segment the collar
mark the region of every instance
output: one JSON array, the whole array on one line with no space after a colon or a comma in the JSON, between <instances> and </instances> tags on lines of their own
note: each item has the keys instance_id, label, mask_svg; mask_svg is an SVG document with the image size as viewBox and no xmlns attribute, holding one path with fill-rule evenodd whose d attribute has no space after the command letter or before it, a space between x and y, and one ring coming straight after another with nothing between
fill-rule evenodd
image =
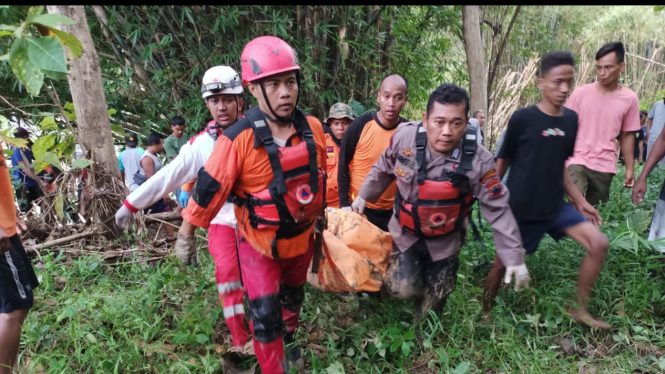
<instances>
[{"instance_id":1,"label":"collar","mask_svg":"<svg viewBox=\"0 0 665 374\"><path fill-rule=\"evenodd\" d=\"M328 134L329 136L337 146L341 148L341 140L338 140L334 135L332 132L332 131L328 125L326 124L327 125L323 126L324 134Z\"/></svg>"}]
</instances>

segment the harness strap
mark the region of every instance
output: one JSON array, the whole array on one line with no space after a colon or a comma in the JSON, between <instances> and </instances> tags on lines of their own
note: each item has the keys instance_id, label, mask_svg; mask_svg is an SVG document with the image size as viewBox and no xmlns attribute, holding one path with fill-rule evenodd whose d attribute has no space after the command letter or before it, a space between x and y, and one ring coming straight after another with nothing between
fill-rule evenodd
<instances>
[{"instance_id":1,"label":"harness strap","mask_svg":"<svg viewBox=\"0 0 665 374\"><path fill-rule=\"evenodd\" d=\"M273 173L273 181L276 185L277 191L280 195L287 193L287 187L285 182L283 170L279 159L278 148L274 141L269 127L263 118L257 118L256 113L257 110L249 110L246 114L246 116L250 121L254 131L261 140L266 150Z\"/></svg>"},{"instance_id":2,"label":"harness strap","mask_svg":"<svg viewBox=\"0 0 665 374\"><path fill-rule=\"evenodd\" d=\"M416 159L418 170L418 184L420 185L424 184L426 177L426 160L425 153L426 155L427 137L426 130L422 126L422 121L418 127L418 131L416 137Z\"/></svg>"},{"instance_id":3,"label":"harness strap","mask_svg":"<svg viewBox=\"0 0 665 374\"><path fill-rule=\"evenodd\" d=\"M459 174L465 175L467 171L471 170L472 166L473 158L475 154L477 149L477 145L476 134L474 130L467 129L464 134L462 145L462 153L460 163L458 168L456 172Z\"/></svg>"}]
</instances>

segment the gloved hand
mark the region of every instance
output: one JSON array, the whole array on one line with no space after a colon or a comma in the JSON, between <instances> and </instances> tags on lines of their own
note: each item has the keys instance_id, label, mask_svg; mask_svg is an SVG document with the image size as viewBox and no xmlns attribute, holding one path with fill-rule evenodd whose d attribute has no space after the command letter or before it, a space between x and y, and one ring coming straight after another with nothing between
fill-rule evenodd
<instances>
[{"instance_id":1,"label":"gloved hand","mask_svg":"<svg viewBox=\"0 0 665 374\"><path fill-rule=\"evenodd\" d=\"M341 207L340 209L347 212L351 212L353 211L352 207L348 206L344 207Z\"/></svg>"},{"instance_id":2,"label":"gloved hand","mask_svg":"<svg viewBox=\"0 0 665 374\"><path fill-rule=\"evenodd\" d=\"M359 214L363 214L367 203L365 199L364 199L359 196L357 196L355 200L352 203L352 210L357 213Z\"/></svg>"},{"instance_id":3,"label":"gloved hand","mask_svg":"<svg viewBox=\"0 0 665 374\"><path fill-rule=\"evenodd\" d=\"M510 284L513 274L515 274L515 285L514 290L518 291L522 288L529 288L530 276L527 268L525 264L523 264L516 266L511 266L507 267L504 280L506 284Z\"/></svg>"},{"instance_id":4,"label":"gloved hand","mask_svg":"<svg viewBox=\"0 0 665 374\"><path fill-rule=\"evenodd\" d=\"M120 209L116 212L115 219L116 225L124 229L128 229L134 214L123 204Z\"/></svg>"},{"instance_id":5,"label":"gloved hand","mask_svg":"<svg viewBox=\"0 0 665 374\"><path fill-rule=\"evenodd\" d=\"M178 198L178 202L182 209L186 208L190 195L191 194L185 191L181 191L179 196Z\"/></svg>"},{"instance_id":6,"label":"gloved hand","mask_svg":"<svg viewBox=\"0 0 665 374\"><path fill-rule=\"evenodd\" d=\"M183 264L187 265L191 265L195 267L198 265L196 254L196 238L194 235L190 236L185 236L179 233L175 245L175 255Z\"/></svg>"}]
</instances>

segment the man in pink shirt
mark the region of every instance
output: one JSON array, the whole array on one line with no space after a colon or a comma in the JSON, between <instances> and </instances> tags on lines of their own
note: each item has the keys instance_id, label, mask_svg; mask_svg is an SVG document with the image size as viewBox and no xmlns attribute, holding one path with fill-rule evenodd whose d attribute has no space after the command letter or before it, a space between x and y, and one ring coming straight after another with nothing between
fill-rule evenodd
<instances>
[{"instance_id":1,"label":"man in pink shirt","mask_svg":"<svg viewBox=\"0 0 665 374\"><path fill-rule=\"evenodd\" d=\"M625 66L625 50L622 42L611 42L600 48L596 55L597 66L596 70L597 82L584 85L576 89L564 106L578 112L579 126L573 156L568 159L566 165L574 184L592 206L609 200L610 185L615 174L618 155L614 142L620 135L620 148L625 160L626 168L624 187L632 188L634 184L634 132L640 129L639 102L637 95L630 89L619 84L619 77Z\"/></svg>"}]
</instances>

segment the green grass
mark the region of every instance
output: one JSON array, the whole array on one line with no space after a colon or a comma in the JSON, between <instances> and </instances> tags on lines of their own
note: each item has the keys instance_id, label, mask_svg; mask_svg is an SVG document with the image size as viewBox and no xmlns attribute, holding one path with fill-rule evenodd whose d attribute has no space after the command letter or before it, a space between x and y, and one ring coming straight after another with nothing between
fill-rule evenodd
<instances>
[{"instance_id":1,"label":"green grass","mask_svg":"<svg viewBox=\"0 0 665 374\"><path fill-rule=\"evenodd\" d=\"M659 255L645 241L652 212L665 172L652 176L646 201L637 208L630 201L631 190L622 189L623 175L615 177L612 190L612 201L600 209L605 223L603 230L613 244L592 298L591 312L613 324L611 332L593 331L575 324L563 312L575 293L576 278L584 250L568 238L557 244L548 237L542 243L536 254L526 259L533 279L532 288L516 293L506 288L500 294L491 326L479 325L478 320L481 310L482 284L485 274L473 269L482 259L482 252L472 240L462 249L458 285L430 339L419 343L413 334L411 302L393 299L385 301L369 300L369 307L359 309L358 300L347 303L332 294L324 294L308 286L297 338L309 371L318 373L577 373L581 365L595 368L597 373L665 372L665 279L651 274ZM142 263L111 267L95 256L69 260L57 252L45 255L35 305L24 326L21 359L25 372L70 373L221 373L220 352L228 349L230 340L222 315L214 280L214 265L207 251L202 250L202 265L196 269L185 268L171 256L152 267ZM492 257L494 252L491 232L485 222L483 236ZM571 343L579 353L569 356L560 346L562 339ZM244 363L246 368L256 364L256 359Z\"/></svg>"}]
</instances>

